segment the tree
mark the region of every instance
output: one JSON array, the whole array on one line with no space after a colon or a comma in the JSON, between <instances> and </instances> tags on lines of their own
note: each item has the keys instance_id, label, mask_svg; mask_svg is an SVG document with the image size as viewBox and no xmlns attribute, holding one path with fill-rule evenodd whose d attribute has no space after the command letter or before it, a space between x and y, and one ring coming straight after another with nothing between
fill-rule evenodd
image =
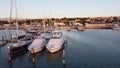
<instances>
[{"instance_id":1,"label":"tree","mask_svg":"<svg viewBox=\"0 0 120 68\"><path fill-rule=\"evenodd\" d=\"M87 18L81 18L80 21L80 23L84 25L85 27L86 19Z\"/></svg>"},{"instance_id":2,"label":"tree","mask_svg":"<svg viewBox=\"0 0 120 68\"><path fill-rule=\"evenodd\" d=\"M117 22L118 18L117 20L117 17L113 17L113 21L112 19L113 22Z\"/></svg>"}]
</instances>

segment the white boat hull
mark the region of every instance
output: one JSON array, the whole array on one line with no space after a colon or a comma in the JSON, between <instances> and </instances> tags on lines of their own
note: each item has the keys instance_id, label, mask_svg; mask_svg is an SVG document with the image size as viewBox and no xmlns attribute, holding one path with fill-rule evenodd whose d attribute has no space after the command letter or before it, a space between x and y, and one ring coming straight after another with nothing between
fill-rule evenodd
<instances>
[{"instance_id":1,"label":"white boat hull","mask_svg":"<svg viewBox=\"0 0 120 68\"><path fill-rule=\"evenodd\" d=\"M60 47L56 48L47 49L51 52L49 53L54 53L60 50L62 48Z\"/></svg>"},{"instance_id":2,"label":"white boat hull","mask_svg":"<svg viewBox=\"0 0 120 68\"><path fill-rule=\"evenodd\" d=\"M37 49L33 49L29 50L31 54L34 54L43 50L43 48L35 48Z\"/></svg>"},{"instance_id":3,"label":"white boat hull","mask_svg":"<svg viewBox=\"0 0 120 68\"><path fill-rule=\"evenodd\" d=\"M59 51L61 49L64 42L64 40L62 39L60 40L58 41L60 42L53 42L56 44L50 44L52 43L50 39L50 41L46 46L47 50L51 53L53 53ZM54 41L53 39L52 41ZM58 43L58 44L57 45L57 43Z\"/></svg>"},{"instance_id":4,"label":"white boat hull","mask_svg":"<svg viewBox=\"0 0 120 68\"><path fill-rule=\"evenodd\" d=\"M58 31L52 31L52 33L51 38L46 46L46 48L47 48L49 52L53 53L59 51L61 48L64 42L63 38L62 37L62 32Z\"/></svg>"},{"instance_id":5,"label":"white boat hull","mask_svg":"<svg viewBox=\"0 0 120 68\"><path fill-rule=\"evenodd\" d=\"M45 46L45 39L35 39L35 41L33 41L33 42L28 48L28 50L31 51L29 52L33 54L43 50L43 49Z\"/></svg>"}]
</instances>

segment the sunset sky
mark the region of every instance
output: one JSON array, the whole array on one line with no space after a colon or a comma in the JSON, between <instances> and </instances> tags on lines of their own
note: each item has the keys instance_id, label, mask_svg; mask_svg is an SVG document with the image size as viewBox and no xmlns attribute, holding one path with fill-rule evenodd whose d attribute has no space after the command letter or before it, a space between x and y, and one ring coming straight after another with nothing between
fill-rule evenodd
<instances>
[{"instance_id":1,"label":"sunset sky","mask_svg":"<svg viewBox=\"0 0 120 68\"><path fill-rule=\"evenodd\" d=\"M103 16L120 16L120 0L17 0L17 7L18 17L21 18L38 18L55 17L59 18L62 17L86 17ZM3 18L10 17L10 10L11 0L0 0L0 18ZM13 3L13 16L11 17L15 17L15 11L14 7L15 7Z\"/></svg>"}]
</instances>

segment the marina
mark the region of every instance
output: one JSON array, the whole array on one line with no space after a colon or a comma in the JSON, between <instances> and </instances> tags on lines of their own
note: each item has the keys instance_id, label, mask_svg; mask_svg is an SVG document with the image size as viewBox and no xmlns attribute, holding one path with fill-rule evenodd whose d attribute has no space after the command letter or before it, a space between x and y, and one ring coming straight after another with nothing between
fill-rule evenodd
<instances>
[{"instance_id":1,"label":"marina","mask_svg":"<svg viewBox=\"0 0 120 68\"><path fill-rule=\"evenodd\" d=\"M7 48L9 46L14 44L10 43L9 43L3 47L0 48L0 66L3 68L26 68L24 67L33 68L40 68L38 67L46 68L50 67L54 68L58 67L63 68L71 68L75 67L77 68L81 67L85 68L90 67L97 68L95 67L110 68L118 68L120 67L119 63L120 61L119 56L120 58L119 52L120 54L120 48L119 43L120 45L119 39L120 41L119 35L120 37L120 32L115 30L92 30L78 31L74 29L74 30L69 31L65 30L62 30L63 36L63 38L67 40L68 44L63 46L60 51L53 53L49 53L47 49L46 48L43 50L33 55L28 51L23 51L23 53L21 52L17 54L19 55L12 57L9 62L9 57L10 57L8 53Z\"/></svg>"},{"instance_id":2,"label":"marina","mask_svg":"<svg viewBox=\"0 0 120 68\"><path fill-rule=\"evenodd\" d=\"M116 1L112 0L106 1L101 0L99 1L95 0L93 1L83 0L85 1L79 0L46 0L39 0L35 1L31 0L27 1L28 0L1 0L0 3L0 10L1 8L0 15L0 68L120 68L120 17L119 13L120 11L118 7L119 5L120 7L120 1Z\"/></svg>"}]
</instances>

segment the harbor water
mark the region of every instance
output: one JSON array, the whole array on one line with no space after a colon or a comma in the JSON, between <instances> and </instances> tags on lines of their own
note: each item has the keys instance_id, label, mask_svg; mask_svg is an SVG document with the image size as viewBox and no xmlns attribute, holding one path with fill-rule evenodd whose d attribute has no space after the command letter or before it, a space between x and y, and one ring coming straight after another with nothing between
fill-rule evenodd
<instances>
[{"instance_id":1,"label":"harbor water","mask_svg":"<svg viewBox=\"0 0 120 68\"><path fill-rule=\"evenodd\" d=\"M4 40L6 37L6 39L10 39L10 37L11 35L16 36L17 34L17 30L0 30L0 39L1 41L3 36ZM18 33L21 34L25 34L25 31L19 30L18 29Z\"/></svg>"},{"instance_id":2,"label":"harbor water","mask_svg":"<svg viewBox=\"0 0 120 68\"><path fill-rule=\"evenodd\" d=\"M57 52L52 54L47 51L47 49L46 49L41 52L37 53L34 55L32 55L27 51L23 53L21 53L17 56L13 57L10 61L9 59L9 56L7 52L7 47L13 44L9 43L6 45L0 48L0 68L120 68L120 31L108 30L87 30L83 31L71 30L72 31L62 30L64 39L66 39L68 43L65 45L63 47L60 51ZM0 35L9 34L4 32L2 32L1 30Z\"/></svg>"}]
</instances>

